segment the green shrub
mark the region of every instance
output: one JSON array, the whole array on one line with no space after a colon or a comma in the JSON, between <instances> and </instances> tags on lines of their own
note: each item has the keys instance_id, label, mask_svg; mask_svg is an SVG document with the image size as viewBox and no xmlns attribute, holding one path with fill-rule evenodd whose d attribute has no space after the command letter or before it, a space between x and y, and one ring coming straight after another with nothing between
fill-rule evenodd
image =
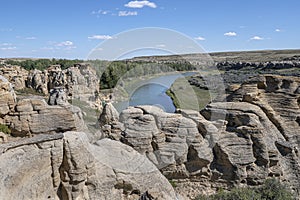
<instances>
[{"instance_id":1,"label":"green shrub","mask_svg":"<svg viewBox=\"0 0 300 200\"><path fill-rule=\"evenodd\" d=\"M169 182L173 188L176 188L177 186L176 182L172 180L169 180Z\"/></svg>"},{"instance_id":2,"label":"green shrub","mask_svg":"<svg viewBox=\"0 0 300 200\"><path fill-rule=\"evenodd\" d=\"M0 132L2 132L6 134L11 134L11 131L8 126L1 124L0 125Z\"/></svg>"},{"instance_id":3,"label":"green shrub","mask_svg":"<svg viewBox=\"0 0 300 200\"><path fill-rule=\"evenodd\" d=\"M210 196L200 195L194 200L293 200L294 198L292 192L277 180L275 179L267 179L261 187L253 188L235 188L228 192L225 192L222 190L215 194Z\"/></svg>"},{"instance_id":4,"label":"green shrub","mask_svg":"<svg viewBox=\"0 0 300 200\"><path fill-rule=\"evenodd\" d=\"M258 193L259 191L261 195L261 199L272 200L290 200L294 199L292 194L287 187L280 183L278 180L274 179L267 179L262 187L258 188Z\"/></svg>"}]
</instances>

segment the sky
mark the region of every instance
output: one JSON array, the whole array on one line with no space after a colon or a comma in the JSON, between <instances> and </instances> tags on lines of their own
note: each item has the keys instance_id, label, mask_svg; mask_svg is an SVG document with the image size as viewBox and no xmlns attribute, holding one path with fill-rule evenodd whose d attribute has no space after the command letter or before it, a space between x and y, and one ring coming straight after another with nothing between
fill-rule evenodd
<instances>
[{"instance_id":1,"label":"sky","mask_svg":"<svg viewBox=\"0 0 300 200\"><path fill-rule=\"evenodd\" d=\"M300 16L300 0L250 0L246 1L238 0L141 0L85 0L1 0L0 25L0 58L13 57L50 58L86 59L91 51L105 41L114 40L118 34L134 29L141 29L145 27L156 27L175 31L184 35L200 45L207 52L276 49L300 49L300 28L299 24ZM147 36L149 40L156 40L150 36ZM152 55L156 51L149 51Z\"/></svg>"}]
</instances>

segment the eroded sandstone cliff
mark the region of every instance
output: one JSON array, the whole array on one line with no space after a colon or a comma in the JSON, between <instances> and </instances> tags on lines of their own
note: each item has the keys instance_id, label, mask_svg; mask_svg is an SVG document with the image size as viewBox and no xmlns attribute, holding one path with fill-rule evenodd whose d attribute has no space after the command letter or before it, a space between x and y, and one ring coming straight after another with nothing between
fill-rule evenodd
<instances>
[{"instance_id":1,"label":"eroded sandstone cliff","mask_svg":"<svg viewBox=\"0 0 300 200\"><path fill-rule=\"evenodd\" d=\"M299 150L300 146L299 135L300 128L299 123L300 110L299 105L300 79L295 77L286 77L270 75L262 75L249 80L236 90L228 97L228 101L212 103L200 112L182 110L176 114L165 113L161 109L151 106L143 106L131 107L121 113L119 121L116 117L106 117L106 123L103 127L102 115L99 122L106 131L107 136L120 141L132 147L149 158L167 178L177 182L176 191L189 199L200 193L210 193L222 188L253 186L261 185L266 178L275 177L285 183L299 196L300 181L299 176L300 159ZM115 113L114 111L107 113Z\"/></svg>"}]
</instances>

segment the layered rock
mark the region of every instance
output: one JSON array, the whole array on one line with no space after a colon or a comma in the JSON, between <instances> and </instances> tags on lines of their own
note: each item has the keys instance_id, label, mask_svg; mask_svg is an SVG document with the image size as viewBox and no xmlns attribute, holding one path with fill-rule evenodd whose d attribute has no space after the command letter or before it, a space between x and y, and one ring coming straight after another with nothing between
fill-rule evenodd
<instances>
[{"instance_id":1,"label":"layered rock","mask_svg":"<svg viewBox=\"0 0 300 200\"><path fill-rule=\"evenodd\" d=\"M76 64L74 66L64 70L61 69L60 65L54 65L43 71L35 69L30 71L28 71L18 66L14 66L6 65L0 67L0 75L4 76L8 81L12 83L14 90L20 90L28 88L32 89L37 92L44 95L49 95L51 90L59 87L64 88L66 94L68 99L78 99L82 101L88 102L92 107L100 109L101 108L101 104L99 96L99 80L96 71L88 64Z\"/></svg>"},{"instance_id":2,"label":"layered rock","mask_svg":"<svg viewBox=\"0 0 300 200\"><path fill-rule=\"evenodd\" d=\"M46 103L45 99L39 96L33 96L30 98L22 98L18 101L16 100L16 96L13 89L11 84L4 78L0 75L0 124L4 124L8 126L11 130L11 134L14 136L30 136L33 134L39 134L63 132L73 130L81 131L87 129L84 123L82 113L80 109L68 103L66 99L61 97L60 95L53 96L49 99L56 103L56 105L51 105L51 106Z\"/></svg>"},{"instance_id":3,"label":"layered rock","mask_svg":"<svg viewBox=\"0 0 300 200\"><path fill-rule=\"evenodd\" d=\"M76 132L67 132L63 134L47 135L41 135L16 142L4 144L0 145L0 177L1 181L0 186L1 191L0 198L11 199L104 199L118 200L122 199L126 200L137 199L141 196L150 196L154 199L168 199L172 200L177 198L170 184L160 173L154 165L143 156L135 151L131 148L118 142L107 139L101 140L94 144L90 144L87 137L84 133Z\"/></svg>"},{"instance_id":4,"label":"layered rock","mask_svg":"<svg viewBox=\"0 0 300 200\"><path fill-rule=\"evenodd\" d=\"M0 119L5 115L9 113L13 108L15 104L16 100L16 96L11 84L7 79L0 75L0 113ZM0 122L1 124L1 120Z\"/></svg>"},{"instance_id":5,"label":"layered rock","mask_svg":"<svg viewBox=\"0 0 300 200\"><path fill-rule=\"evenodd\" d=\"M17 90L22 89L24 89L26 86L26 80L28 75L28 71L19 66L4 65L0 67L0 75L4 76L9 82L13 84L13 88Z\"/></svg>"},{"instance_id":6,"label":"layered rock","mask_svg":"<svg viewBox=\"0 0 300 200\"><path fill-rule=\"evenodd\" d=\"M54 65L43 71L37 70L32 70L29 74L26 83L27 83L27 87L32 88L39 92L47 95L50 91L56 87L61 87L65 88L67 96L84 101L94 101L97 99L99 92L99 81L96 72L90 65L86 64L78 64L73 67L67 68L69 69L62 70L59 65Z\"/></svg>"},{"instance_id":7,"label":"layered rock","mask_svg":"<svg viewBox=\"0 0 300 200\"><path fill-rule=\"evenodd\" d=\"M299 122L300 111L299 102L300 96L299 92L300 83L299 78L265 75L250 79L228 97L229 102L212 103L200 112L183 110L176 114L164 113L161 109L151 106L144 106L130 107L121 113L119 121L125 128L121 131L117 131L118 136L114 137L145 155L156 165L167 178L175 180L178 186L176 190L188 199L194 197L199 193L210 193L220 188L227 189L234 186L256 186L262 184L265 179L275 177L285 183L299 196L300 181L299 134L300 127ZM110 130L112 133L114 127L110 126Z\"/></svg>"}]
</instances>

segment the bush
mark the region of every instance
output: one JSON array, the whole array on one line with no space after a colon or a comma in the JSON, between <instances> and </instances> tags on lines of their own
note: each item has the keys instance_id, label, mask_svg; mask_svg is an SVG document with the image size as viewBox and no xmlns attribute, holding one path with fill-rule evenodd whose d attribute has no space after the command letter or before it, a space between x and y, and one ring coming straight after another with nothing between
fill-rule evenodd
<instances>
[{"instance_id":1,"label":"bush","mask_svg":"<svg viewBox=\"0 0 300 200\"><path fill-rule=\"evenodd\" d=\"M274 179L267 179L261 187L255 188L235 188L228 192L224 192L223 190L220 191L216 194L209 196L200 195L194 200L291 200L295 199L292 194L290 190L280 183L278 180Z\"/></svg>"},{"instance_id":2,"label":"bush","mask_svg":"<svg viewBox=\"0 0 300 200\"><path fill-rule=\"evenodd\" d=\"M258 189L258 193L259 191L261 194L261 199L272 200L290 200L294 199L292 193L282 184L277 180L275 179L269 179L267 180L266 180L263 186Z\"/></svg>"},{"instance_id":3,"label":"bush","mask_svg":"<svg viewBox=\"0 0 300 200\"><path fill-rule=\"evenodd\" d=\"M1 124L0 125L0 132L2 132L6 134L11 134L11 131L8 126Z\"/></svg>"},{"instance_id":4,"label":"bush","mask_svg":"<svg viewBox=\"0 0 300 200\"><path fill-rule=\"evenodd\" d=\"M172 180L169 180L169 182L173 188L176 188L177 186L176 182Z\"/></svg>"}]
</instances>

